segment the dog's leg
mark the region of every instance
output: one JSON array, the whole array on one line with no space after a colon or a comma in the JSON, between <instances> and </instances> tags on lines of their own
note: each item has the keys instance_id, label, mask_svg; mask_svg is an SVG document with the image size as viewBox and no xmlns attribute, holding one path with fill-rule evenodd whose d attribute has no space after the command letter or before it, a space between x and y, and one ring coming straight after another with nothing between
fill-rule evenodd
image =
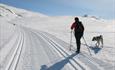
<instances>
[{"instance_id":1,"label":"dog's leg","mask_svg":"<svg viewBox=\"0 0 115 70\"><path fill-rule=\"evenodd\" d=\"M101 34L101 39L102 49L103 47L103 36Z\"/></svg>"},{"instance_id":2,"label":"dog's leg","mask_svg":"<svg viewBox=\"0 0 115 70\"><path fill-rule=\"evenodd\" d=\"M98 47L97 45L98 49L100 45L100 43L101 42L97 41Z\"/></svg>"},{"instance_id":3,"label":"dog's leg","mask_svg":"<svg viewBox=\"0 0 115 70\"><path fill-rule=\"evenodd\" d=\"M100 40L99 42L99 47L100 45Z\"/></svg>"},{"instance_id":4,"label":"dog's leg","mask_svg":"<svg viewBox=\"0 0 115 70\"><path fill-rule=\"evenodd\" d=\"M103 38L101 39L102 47L103 49Z\"/></svg>"},{"instance_id":5,"label":"dog's leg","mask_svg":"<svg viewBox=\"0 0 115 70\"><path fill-rule=\"evenodd\" d=\"M95 45L96 45L97 48L98 46L98 42L97 41Z\"/></svg>"}]
</instances>

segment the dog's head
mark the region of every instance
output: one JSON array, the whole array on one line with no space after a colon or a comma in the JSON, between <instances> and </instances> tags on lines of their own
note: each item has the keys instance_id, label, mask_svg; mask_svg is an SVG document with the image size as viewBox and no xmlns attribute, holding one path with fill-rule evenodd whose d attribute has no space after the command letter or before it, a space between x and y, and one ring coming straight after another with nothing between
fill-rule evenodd
<instances>
[{"instance_id":1,"label":"dog's head","mask_svg":"<svg viewBox=\"0 0 115 70\"><path fill-rule=\"evenodd\" d=\"M92 41L95 41L96 39L96 37L94 37L93 36Z\"/></svg>"}]
</instances>

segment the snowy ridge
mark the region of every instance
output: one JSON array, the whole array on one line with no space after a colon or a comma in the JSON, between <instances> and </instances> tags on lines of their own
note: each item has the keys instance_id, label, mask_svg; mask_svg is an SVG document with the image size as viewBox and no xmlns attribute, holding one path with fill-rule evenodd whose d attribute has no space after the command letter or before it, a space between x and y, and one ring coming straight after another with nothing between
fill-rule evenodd
<instances>
[{"instance_id":1,"label":"snowy ridge","mask_svg":"<svg viewBox=\"0 0 115 70\"><path fill-rule=\"evenodd\" d=\"M22 9L18 9L14 7L3 4L0 3L0 8L4 9L6 11L8 11L13 14L14 14L16 15L12 15L13 18L13 16L26 17L36 16L43 17L49 17L40 13L30 12L26 10ZM4 13L6 14L10 16L11 16L8 12L6 12ZM1 12L0 13L3 14L4 12L2 9L1 11L0 9Z\"/></svg>"},{"instance_id":2,"label":"snowy ridge","mask_svg":"<svg viewBox=\"0 0 115 70\"><path fill-rule=\"evenodd\" d=\"M15 13L11 10L5 7L0 5L0 17L10 18L10 19L15 17L16 16ZM12 16L12 17L11 18L11 16Z\"/></svg>"}]
</instances>

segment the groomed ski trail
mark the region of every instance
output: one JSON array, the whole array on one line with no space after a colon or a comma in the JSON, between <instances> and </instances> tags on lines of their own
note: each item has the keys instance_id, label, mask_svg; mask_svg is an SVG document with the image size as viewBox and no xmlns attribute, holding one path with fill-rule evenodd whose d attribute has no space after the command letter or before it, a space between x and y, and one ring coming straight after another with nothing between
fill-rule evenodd
<instances>
[{"instance_id":1,"label":"groomed ski trail","mask_svg":"<svg viewBox=\"0 0 115 70\"><path fill-rule=\"evenodd\" d=\"M81 53L79 54L73 53L65 48L67 44L61 40L45 32L33 30L33 29L28 28L21 26L16 25L18 33L18 37L16 37L16 39L12 46L12 47L15 46L14 49L10 49L10 52L8 53L10 56L5 58L9 59L7 61L3 61L5 62L4 66L1 66L1 70L113 70L113 67L111 65L90 56L85 53Z\"/></svg>"}]
</instances>

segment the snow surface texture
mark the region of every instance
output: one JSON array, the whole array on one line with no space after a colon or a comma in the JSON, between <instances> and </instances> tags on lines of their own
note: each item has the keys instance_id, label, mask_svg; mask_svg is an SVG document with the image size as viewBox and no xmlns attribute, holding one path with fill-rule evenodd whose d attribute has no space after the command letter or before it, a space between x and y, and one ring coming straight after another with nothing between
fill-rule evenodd
<instances>
[{"instance_id":1,"label":"snow surface texture","mask_svg":"<svg viewBox=\"0 0 115 70\"><path fill-rule=\"evenodd\" d=\"M70 45L70 27L74 20L72 16L57 16L53 17L44 15L39 13L31 12L22 9L18 9L13 7L2 4L0 4L0 70L114 70L115 64L115 50L114 52L115 46L115 20L111 20L97 19L90 17L79 17L85 27L85 30L84 37L87 43L91 48L90 49L92 56L90 56L87 48L85 44L83 39L81 40L83 45L81 45L81 53L79 54L75 54L76 46L75 42L74 35L72 35L72 42L73 48L72 46L72 51L69 51ZM95 42L90 41L94 35L95 36L102 34L104 38L104 47L102 48L95 48Z\"/></svg>"}]
</instances>

